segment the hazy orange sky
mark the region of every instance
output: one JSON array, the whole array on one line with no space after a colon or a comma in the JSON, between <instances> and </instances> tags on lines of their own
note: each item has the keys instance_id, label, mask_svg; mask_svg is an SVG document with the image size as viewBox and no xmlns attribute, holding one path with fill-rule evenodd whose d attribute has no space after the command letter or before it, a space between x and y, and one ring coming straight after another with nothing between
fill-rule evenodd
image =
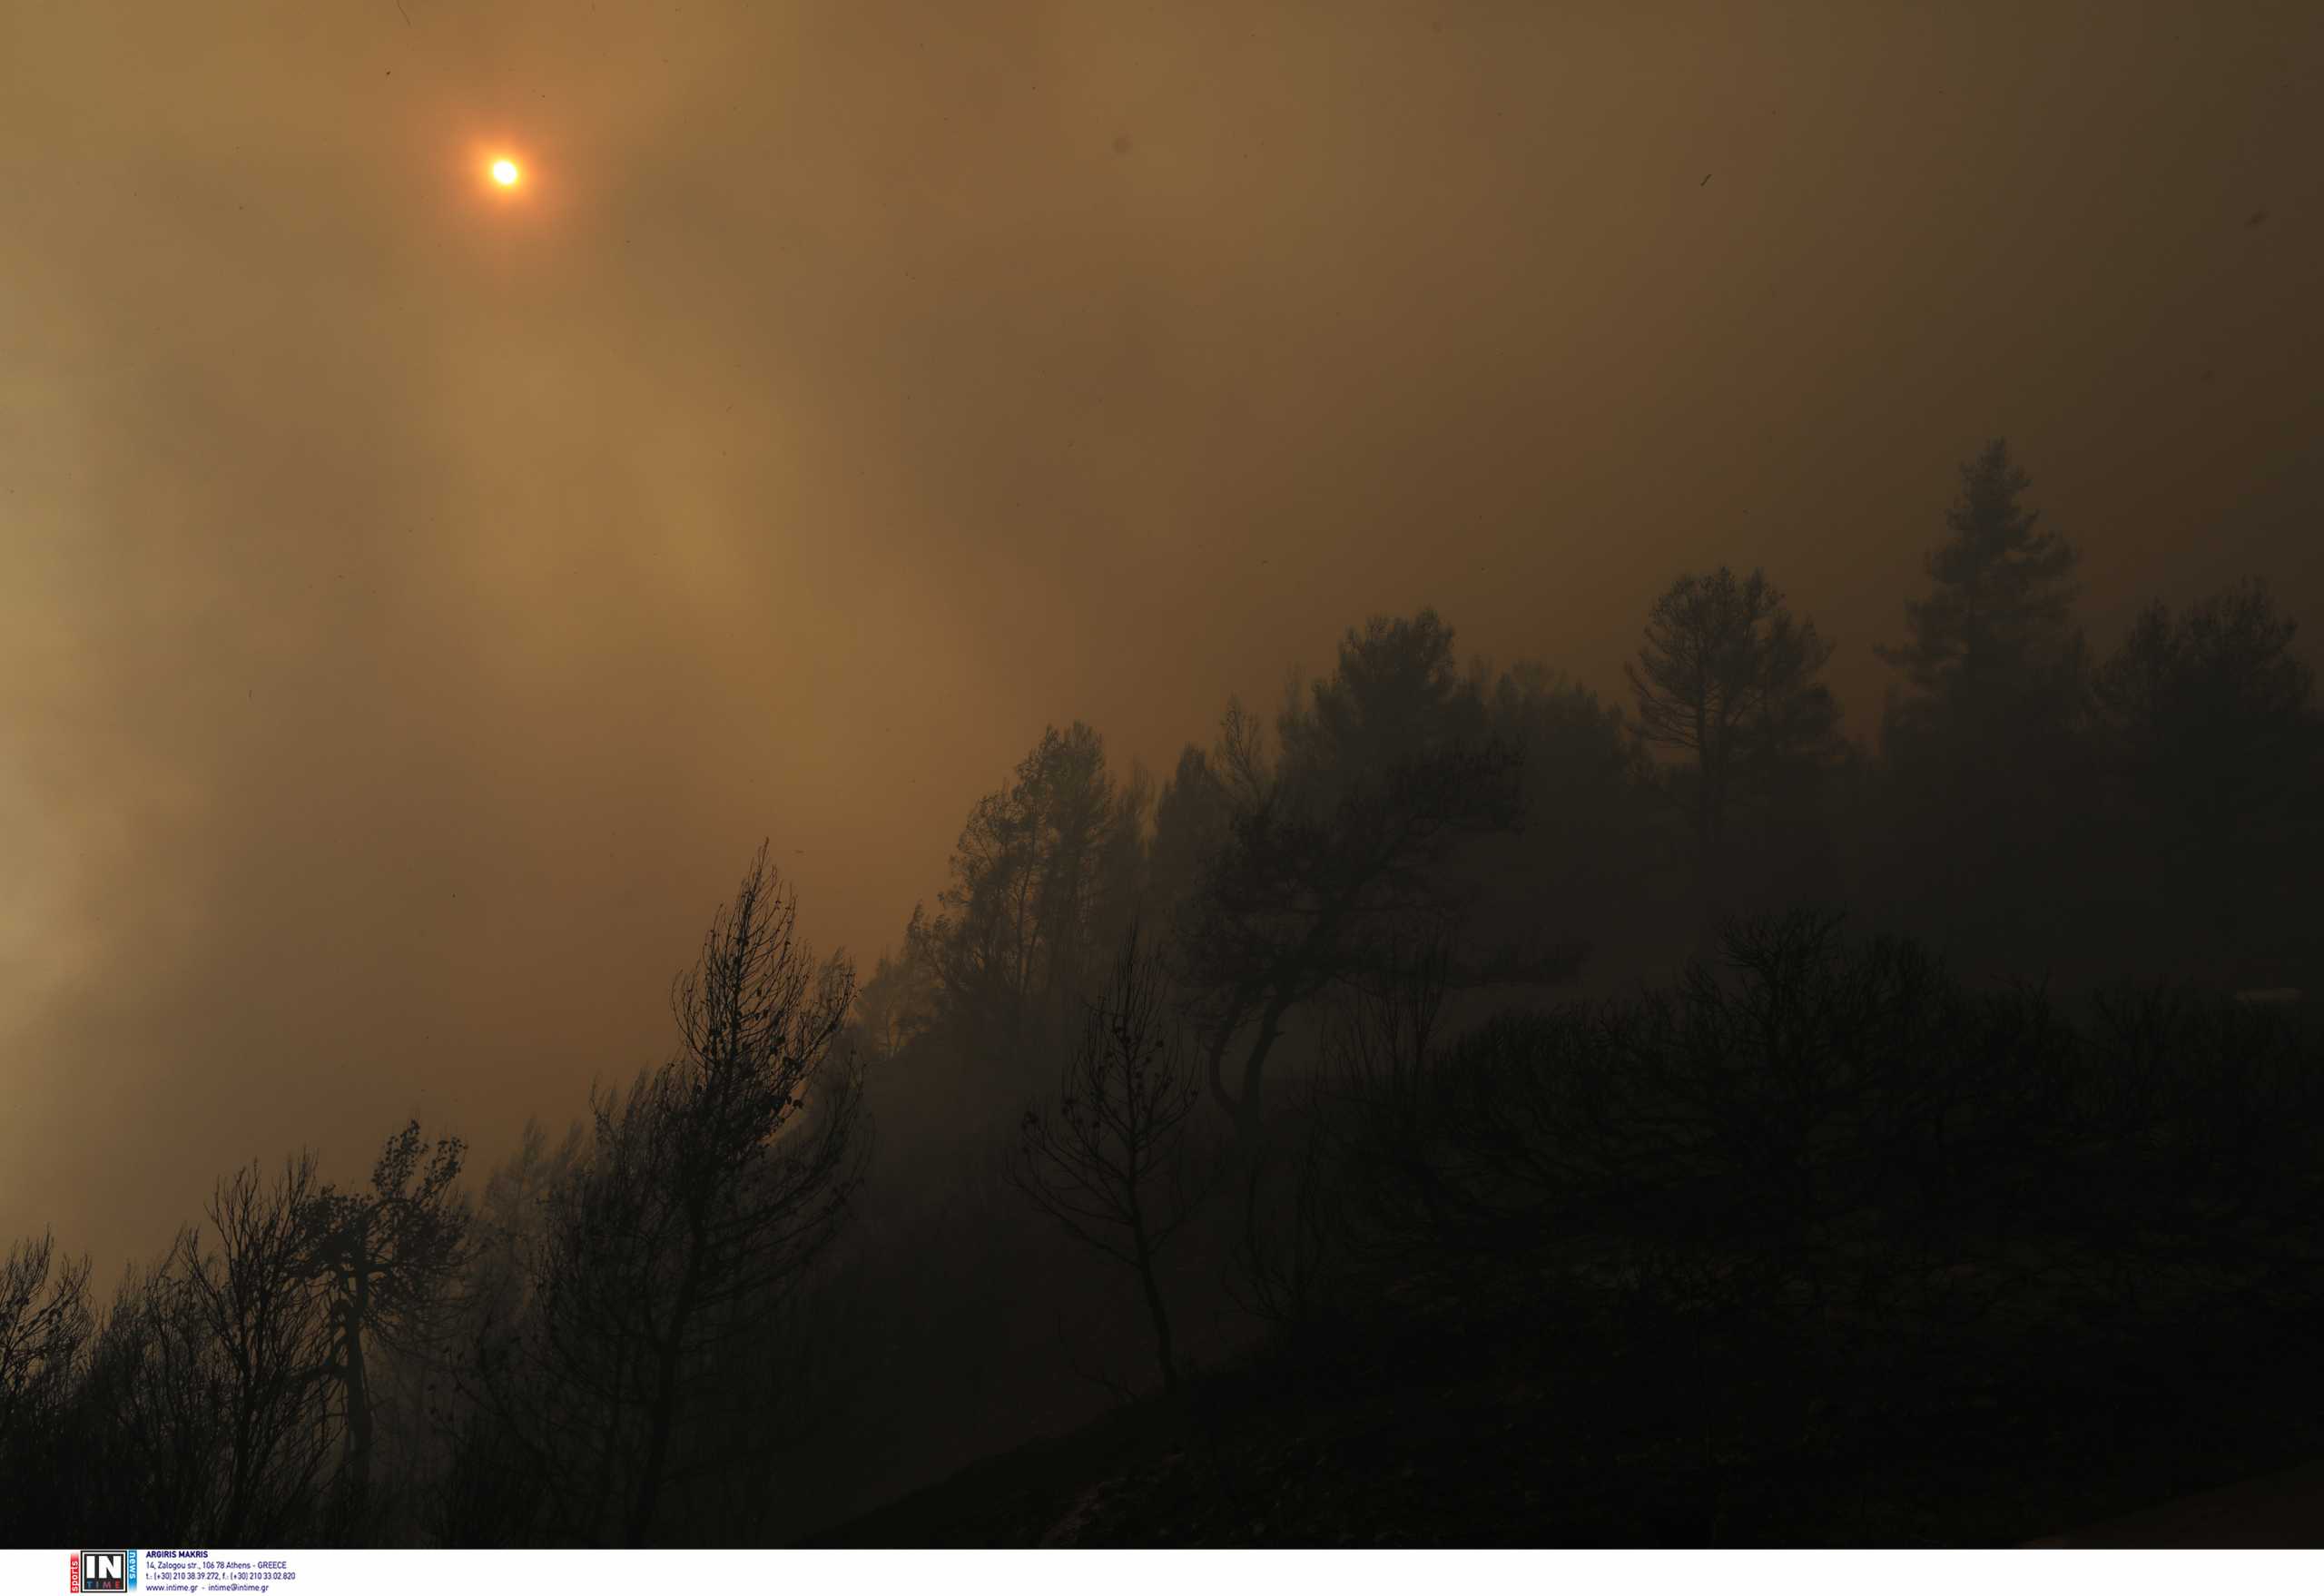
<instances>
[{"instance_id":1,"label":"hazy orange sky","mask_svg":"<svg viewBox=\"0 0 2324 1596\"><path fill-rule=\"evenodd\" d=\"M1542 657L1610 690L1652 595L1685 568L1759 563L1841 645L1834 674L1863 727L1962 457L2005 432L2035 478L2034 502L2085 550L2085 620L2103 647L2146 597L2190 598L2255 571L2324 633L2324 8L2311 4L1468 4L892 5L0 0L0 1233L56 1231L106 1264L158 1248L228 1166L309 1142L350 1176L409 1111L500 1155L530 1111L558 1123L667 1047L666 982L764 834L817 941L872 956L937 889L963 814L1049 724L1082 718L1158 769L1239 690L1263 701L1366 613L1437 605L1472 650ZM514 195L484 180L503 152L527 169Z\"/></svg>"}]
</instances>

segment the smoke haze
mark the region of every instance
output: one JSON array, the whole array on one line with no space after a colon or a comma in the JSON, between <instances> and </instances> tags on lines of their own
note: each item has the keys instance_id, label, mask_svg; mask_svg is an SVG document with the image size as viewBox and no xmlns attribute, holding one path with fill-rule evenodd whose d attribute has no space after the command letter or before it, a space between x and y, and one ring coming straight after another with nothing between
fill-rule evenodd
<instances>
[{"instance_id":1,"label":"smoke haze","mask_svg":"<svg viewBox=\"0 0 2324 1596\"><path fill-rule=\"evenodd\" d=\"M2110 646L2138 604L2268 574L2288 612L2324 625L2320 177L2324 13L2301 5L40 5L0 9L0 1230L57 1230L106 1269L161 1246L223 1168L305 1142L344 1164L410 1111L471 1137L482 1161L671 1047L665 983L762 835L817 942L870 960L939 887L962 816L1049 724L1080 719L1158 769L1238 691L1260 703L1367 613L1438 606L1469 651L1539 656L1613 693L1649 603L1678 569L1762 564L1838 645L1831 679L1861 734L1962 458L2001 432L2034 475L2034 502L2082 548L2093 639ZM508 150L528 172L516 195L487 192L481 162Z\"/></svg>"}]
</instances>

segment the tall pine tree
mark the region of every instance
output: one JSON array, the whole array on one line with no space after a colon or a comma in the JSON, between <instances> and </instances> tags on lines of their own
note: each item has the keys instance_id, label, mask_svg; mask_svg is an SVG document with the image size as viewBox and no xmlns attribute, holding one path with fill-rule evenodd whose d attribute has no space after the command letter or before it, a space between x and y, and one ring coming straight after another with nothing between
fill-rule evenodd
<instances>
[{"instance_id":1,"label":"tall pine tree","mask_svg":"<svg viewBox=\"0 0 2324 1596\"><path fill-rule=\"evenodd\" d=\"M1961 493L1945 517L1949 536L1925 558L1933 590L1906 606L1907 641L1876 652L1905 678L1891 693L1882 734L1884 776L1867 864L1875 898L1970 967L2043 970L2086 940L2091 809L2095 799L2085 747L2086 645L2071 616L2078 551L2022 503L2030 480L1998 438L1961 468Z\"/></svg>"},{"instance_id":2,"label":"tall pine tree","mask_svg":"<svg viewBox=\"0 0 2324 1596\"><path fill-rule=\"evenodd\" d=\"M1925 557L1925 568L1935 586L1927 597L1906 604L1907 643L1875 648L1878 656L1904 673L1908 691L1891 699L1890 734L1942 726L1977 740L2017 741L2012 731L2045 739L2068 728L2078 700L2084 645L2071 619L2078 551L2054 530L2038 530L2039 512L2021 505L2031 480L1997 438L1961 468L1962 491L1945 518L1951 536Z\"/></svg>"}]
</instances>

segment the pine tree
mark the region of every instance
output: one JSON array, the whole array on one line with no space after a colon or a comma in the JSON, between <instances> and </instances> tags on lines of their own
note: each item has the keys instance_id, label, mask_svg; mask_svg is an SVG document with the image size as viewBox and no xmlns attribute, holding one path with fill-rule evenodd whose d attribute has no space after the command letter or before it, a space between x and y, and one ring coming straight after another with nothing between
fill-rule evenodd
<instances>
[{"instance_id":1,"label":"pine tree","mask_svg":"<svg viewBox=\"0 0 2324 1596\"><path fill-rule=\"evenodd\" d=\"M1924 561L1934 590L1906 606L1908 641L1876 652L1905 677L1890 696L1882 734L1879 895L1955 953L1987 967L2048 960L2088 931L2077 911L2094 869L2090 816L2095 800L2088 744L2086 645L2071 616L2078 551L2022 503L2030 479L1997 438L1961 468L1961 493L1945 518L1950 534Z\"/></svg>"},{"instance_id":2,"label":"pine tree","mask_svg":"<svg viewBox=\"0 0 2324 1596\"><path fill-rule=\"evenodd\" d=\"M1139 766L1118 781L1108 768L1102 736L1078 721L1061 733L1052 726L1018 765L1012 783L979 800L959 838L935 917L917 910L906 934L907 951L936 984L936 1015L949 1026L1014 1049L1049 1037L1097 984L1098 961L1134 911L1144 865L1144 825L1153 798L1150 781Z\"/></svg>"},{"instance_id":3,"label":"pine tree","mask_svg":"<svg viewBox=\"0 0 2324 1596\"><path fill-rule=\"evenodd\" d=\"M1783 595L1756 568L1744 579L1724 566L1709 575L1682 575L1652 606L1638 659L1623 667L1635 695L1640 738L1682 757L1663 788L1685 804L1696 834L1699 887L1708 901L1718 901L1725 875L1728 822L1736 808L1769 800L1802 771L1831 763L1840 753L1838 704L1817 677L1834 650L1811 623L1792 616Z\"/></svg>"},{"instance_id":4,"label":"pine tree","mask_svg":"<svg viewBox=\"0 0 2324 1596\"><path fill-rule=\"evenodd\" d=\"M2078 551L2055 531L2036 530L2040 513L2020 504L2031 479L2012 458L2004 439L1995 438L1961 468L1962 493L1945 517L1952 537L1927 555L1924 566L1936 586L1927 597L1906 604L1909 642L1875 648L1877 655L1904 673L1910 692L1892 703L1891 731L1948 719L1978 734L1990 734L2013 719L2030 731L2054 732L2060 712L2069 711L2082 660L2082 638L2070 621Z\"/></svg>"}]
</instances>

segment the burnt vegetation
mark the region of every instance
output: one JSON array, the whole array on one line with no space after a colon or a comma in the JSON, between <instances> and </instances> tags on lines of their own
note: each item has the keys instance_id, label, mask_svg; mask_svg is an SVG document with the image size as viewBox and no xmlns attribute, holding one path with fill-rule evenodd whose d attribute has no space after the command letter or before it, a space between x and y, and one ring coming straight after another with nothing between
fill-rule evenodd
<instances>
[{"instance_id":1,"label":"burnt vegetation","mask_svg":"<svg viewBox=\"0 0 2324 1596\"><path fill-rule=\"evenodd\" d=\"M48 1235L15 1245L0 1271L0 1516L15 1537L149 1543L1987 1542L2016 1539L2304 1454L2319 1439L2313 1350L2324 1324L2324 724L2294 627L2260 581L2146 613L2102 656L2076 621L2076 550L2027 507L2028 478L1999 441L1972 459L1898 634L1860 638L1798 614L1765 571L1686 573L1651 603L1619 704L1536 663L1463 662L1436 614L1372 619L1269 720L1238 704L1157 783L1081 724L1050 730L966 821L943 888L862 982L845 957L817 958L763 849L674 988L672 1056L477 1179L460 1139L413 1123L388 1137L365 1185L337 1187L303 1154L222 1178L202 1217L108 1295ZM1874 742L1852 743L1824 672L1836 649L1869 644L1896 672Z\"/></svg>"}]
</instances>

